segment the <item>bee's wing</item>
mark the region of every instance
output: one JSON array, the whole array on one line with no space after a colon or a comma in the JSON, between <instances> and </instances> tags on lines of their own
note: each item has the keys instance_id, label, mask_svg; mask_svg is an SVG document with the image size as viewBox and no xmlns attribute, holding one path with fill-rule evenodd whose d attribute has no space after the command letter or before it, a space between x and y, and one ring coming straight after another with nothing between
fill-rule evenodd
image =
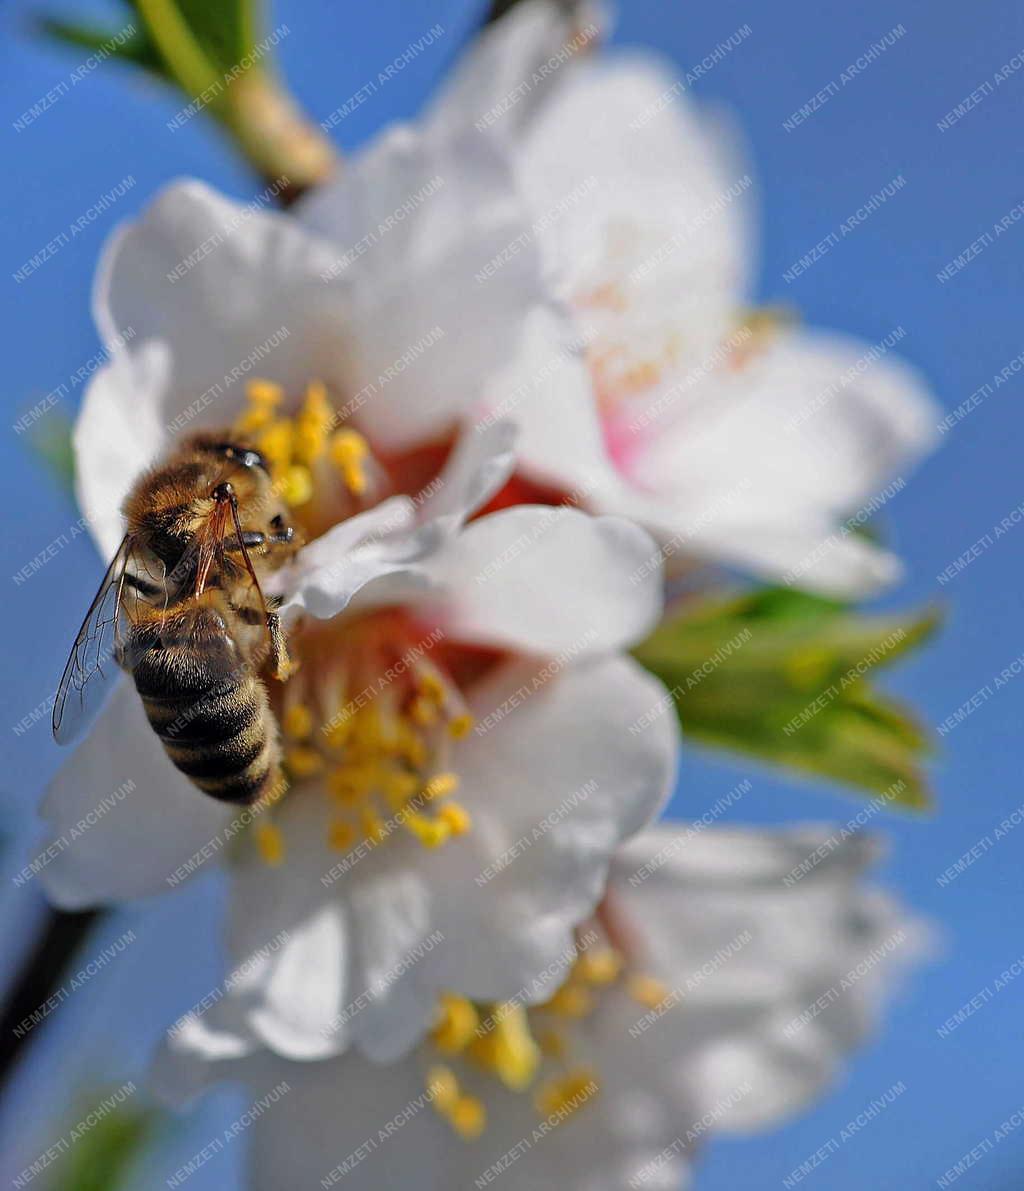
<instances>
[{"instance_id":1,"label":"bee's wing","mask_svg":"<svg viewBox=\"0 0 1024 1191\"><path fill-rule=\"evenodd\" d=\"M132 538L125 535L104 577L76 637L63 673L53 707L52 724L54 738L61 744L68 744L81 734L98 712L111 683L119 671L119 665L125 644L125 621L129 619L125 601L125 573L133 551Z\"/></svg>"}]
</instances>

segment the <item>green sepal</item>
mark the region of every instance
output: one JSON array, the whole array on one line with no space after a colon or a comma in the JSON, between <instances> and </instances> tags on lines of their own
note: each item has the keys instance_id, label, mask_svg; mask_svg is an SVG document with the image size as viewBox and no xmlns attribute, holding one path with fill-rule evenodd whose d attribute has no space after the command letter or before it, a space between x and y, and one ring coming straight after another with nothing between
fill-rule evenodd
<instances>
[{"instance_id":1,"label":"green sepal","mask_svg":"<svg viewBox=\"0 0 1024 1191\"><path fill-rule=\"evenodd\" d=\"M637 659L669 687L684 733L698 741L739 752L811 776L827 778L886 796L890 801L911 807L926 807L930 801L922 763L931 746L926 731L906 706L874 689L873 672L918 647L937 627L939 616L934 610L912 615L861 615L836 602L788 589L769 588L737 596L705 598L664 623L635 652Z\"/></svg>"}]
</instances>

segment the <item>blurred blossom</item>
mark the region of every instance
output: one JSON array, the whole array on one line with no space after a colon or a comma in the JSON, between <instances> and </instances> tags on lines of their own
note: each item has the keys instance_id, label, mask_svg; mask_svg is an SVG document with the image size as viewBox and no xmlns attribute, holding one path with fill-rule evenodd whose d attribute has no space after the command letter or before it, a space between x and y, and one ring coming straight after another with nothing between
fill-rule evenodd
<instances>
[{"instance_id":1,"label":"blurred blossom","mask_svg":"<svg viewBox=\"0 0 1024 1191\"><path fill-rule=\"evenodd\" d=\"M538 250L561 309L533 312L519 354L489 390L487 408L510 413L524 428L522 468L537 481L563 491L586 490L585 505L630 516L655 532L667 554L715 559L767 578L842 596L862 597L899 576L897 558L851 531L853 518L893 476L910 467L935 439L936 412L923 380L890 351L907 333L898 326L874 344L798 327L777 312L750 310L754 181L730 130L692 104L669 64L648 53L602 52L580 33L598 28L602 17L584 6L571 15L546 0L528 0L492 28L469 52L429 114L427 136L462 125L480 130L507 155L529 223L527 234L508 242L476 276L475 291L484 302L510 267ZM330 188L313 200L325 224Z\"/></svg>"},{"instance_id":2,"label":"blurred blossom","mask_svg":"<svg viewBox=\"0 0 1024 1191\"><path fill-rule=\"evenodd\" d=\"M837 839L814 827L781 833L664 827L644 832L618 852L600 915L579 930L571 976L546 1003L526 1009L521 1001L478 1005L452 995L442 999L432 1036L401 1062L381 1067L355 1055L320 1063L289 1063L200 1017L173 1035L157 1067L164 1094L187 1098L217 1079L242 1080L252 1100L284 1081L291 1091L253 1126L250 1186L466 1187L497 1182L506 1188L563 1187L579 1191L616 1191L636 1187L676 1188L694 1153L714 1132L751 1130L775 1123L807 1105L834 1078L845 1055L865 1038L901 967L918 958L925 935L900 908L862 882L876 849L867 838ZM798 881L786 880L808 856L825 856Z\"/></svg>"}]
</instances>

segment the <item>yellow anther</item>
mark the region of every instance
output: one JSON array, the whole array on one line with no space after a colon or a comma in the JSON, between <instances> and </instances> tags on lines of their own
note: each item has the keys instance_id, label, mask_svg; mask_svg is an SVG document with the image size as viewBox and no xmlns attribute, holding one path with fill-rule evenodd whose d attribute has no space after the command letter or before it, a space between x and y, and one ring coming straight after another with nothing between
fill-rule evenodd
<instances>
[{"instance_id":1,"label":"yellow anther","mask_svg":"<svg viewBox=\"0 0 1024 1191\"><path fill-rule=\"evenodd\" d=\"M418 770L423 768L427 760L427 749L421 738L405 723L399 720L396 747L398 752L413 768Z\"/></svg>"},{"instance_id":2,"label":"yellow anther","mask_svg":"<svg viewBox=\"0 0 1024 1191\"><path fill-rule=\"evenodd\" d=\"M438 708L434 701L425 695L417 695L410 703L408 713L413 722L420 727L429 727L438 721Z\"/></svg>"},{"instance_id":3,"label":"yellow anther","mask_svg":"<svg viewBox=\"0 0 1024 1191\"><path fill-rule=\"evenodd\" d=\"M313 711L304 703L293 703L284 713L282 720L282 728L286 736L296 740L304 740L310 737L313 726Z\"/></svg>"},{"instance_id":4,"label":"yellow anther","mask_svg":"<svg viewBox=\"0 0 1024 1191\"><path fill-rule=\"evenodd\" d=\"M452 833L449 825L440 820L429 818L415 813L404 817L403 824L420 842L423 846L432 849L440 846L446 842Z\"/></svg>"},{"instance_id":5,"label":"yellow anther","mask_svg":"<svg viewBox=\"0 0 1024 1191\"><path fill-rule=\"evenodd\" d=\"M313 482L311 474L307 467L297 464L288 466L285 470L281 479L280 488L280 494L287 504L292 507L297 507L309 502L313 495Z\"/></svg>"},{"instance_id":6,"label":"yellow anther","mask_svg":"<svg viewBox=\"0 0 1024 1191\"><path fill-rule=\"evenodd\" d=\"M324 734L329 745L333 748L342 748L346 743L353 729L353 719L349 714L341 713L326 725Z\"/></svg>"},{"instance_id":7,"label":"yellow anther","mask_svg":"<svg viewBox=\"0 0 1024 1191\"><path fill-rule=\"evenodd\" d=\"M282 863L284 852L284 840L279 828L273 824L266 822L261 822L256 829L256 841L262 858L269 866L277 866Z\"/></svg>"},{"instance_id":8,"label":"yellow anther","mask_svg":"<svg viewBox=\"0 0 1024 1191\"><path fill-rule=\"evenodd\" d=\"M538 1033L537 1042L541 1051L545 1056L553 1058L560 1058L565 1055L567 1048L565 1038L555 1030L546 1030Z\"/></svg>"},{"instance_id":9,"label":"yellow anther","mask_svg":"<svg viewBox=\"0 0 1024 1191\"><path fill-rule=\"evenodd\" d=\"M449 827L451 836L456 837L466 834L471 828L471 819L467 811L459 803L449 802L438 810L438 819Z\"/></svg>"},{"instance_id":10,"label":"yellow anther","mask_svg":"<svg viewBox=\"0 0 1024 1191\"><path fill-rule=\"evenodd\" d=\"M375 843L381 842L387 834L384 824L374 811L368 807L364 807L360 812L360 822L365 836Z\"/></svg>"},{"instance_id":11,"label":"yellow anther","mask_svg":"<svg viewBox=\"0 0 1024 1191\"><path fill-rule=\"evenodd\" d=\"M448 1114L455 1105L459 1096L459 1088L458 1081L453 1071L448 1067L442 1064L436 1064L427 1071L426 1085L428 1093L435 1108L443 1114Z\"/></svg>"},{"instance_id":12,"label":"yellow anther","mask_svg":"<svg viewBox=\"0 0 1024 1191\"><path fill-rule=\"evenodd\" d=\"M507 1002L495 1007L492 1029L478 1035L472 1042L470 1049L472 1056L486 1068L494 1071L506 1086L515 1091L520 1091L527 1087L533 1078L540 1060L540 1051L531 1033L525 1007Z\"/></svg>"},{"instance_id":13,"label":"yellow anther","mask_svg":"<svg viewBox=\"0 0 1024 1191\"><path fill-rule=\"evenodd\" d=\"M330 458L341 473L346 485L354 495L361 495L366 491L367 483L366 462L370 454L367 442L359 433L347 427L335 432L331 437L329 448Z\"/></svg>"},{"instance_id":14,"label":"yellow anther","mask_svg":"<svg viewBox=\"0 0 1024 1191\"><path fill-rule=\"evenodd\" d=\"M486 1111L484 1105L478 1098L471 1096L460 1096L448 1113L448 1118L452 1126L461 1137L466 1140L472 1140L480 1136L486 1124Z\"/></svg>"},{"instance_id":15,"label":"yellow anther","mask_svg":"<svg viewBox=\"0 0 1024 1191\"><path fill-rule=\"evenodd\" d=\"M543 1006L556 1014L572 1018L581 1018L590 1013L594 1005L593 996L587 988L575 984L567 983L557 990L553 997Z\"/></svg>"},{"instance_id":16,"label":"yellow anther","mask_svg":"<svg viewBox=\"0 0 1024 1191\"><path fill-rule=\"evenodd\" d=\"M479 1023L478 1012L470 1000L456 994L443 993L440 998L441 1019L432 1032L431 1037L434 1044L441 1053L452 1055L461 1052L474 1037Z\"/></svg>"},{"instance_id":17,"label":"yellow anther","mask_svg":"<svg viewBox=\"0 0 1024 1191\"><path fill-rule=\"evenodd\" d=\"M279 384L260 378L254 378L247 382L245 391L247 400L256 405L276 407L283 400L283 389Z\"/></svg>"},{"instance_id":18,"label":"yellow anther","mask_svg":"<svg viewBox=\"0 0 1024 1191\"><path fill-rule=\"evenodd\" d=\"M339 821L331 824L328 836L330 847L336 850L347 851L355 841L356 835L354 828L347 822Z\"/></svg>"},{"instance_id":19,"label":"yellow anther","mask_svg":"<svg viewBox=\"0 0 1024 1191\"><path fill-rule=\"evenodd\" d=\"M433 775L425 785L423 789L423 795L428 800L442 799L455 792L459 784L459 780L457 774L450 772L443 772Z\"/></svg>"},{"instance_id":20,"label":"yellow anther","mask_svg":"<svg viewBox=\"0 0 1024 1191\"><path fill-rule=\"evenodd\" d=\"M418 686L421 694L441 705L445 700L447 692L443 682L433 671L425 670L418 675Z\"/></svg>"},{"instance_id":21,"label":"yellow anther","mask_svg":"<svg viewBox=\"0 0 1024 1191\"><path fill-rule=\"evenodd\" d=\"M272 423L274 415L273 409L268 406L251 406L235 421L235 428L241 435L250 435L255 434L265 429Z\"/></svg>"},{"instance_id":22,"label":"yellow anther","mask_svg":"<svg viewBox=\"0 0 1024 1191\"><path fill-rule=\"evenodd\" d=\"M346 804L352 804L364 798L368 790L358 771L352 766L342 766L331 771L328 775L326 781L328 791L340 801Z\"/></svg>"},{"instance_id":23,"label":"yellow anther","mask_svg":"<svg viewBox=\"0 0 1024 1191\"><path fill-rule=\"evenodd\" d=\"M310 464L316 461L324 451L331 428L335 420L335 414L331 407L326 388L321 381L313 381L307 387L304 402L295 421L295 454L303 462Z\"/></svg>"},{"instance_id":24,"label":"yellow anther","mask_svg":"<svg viewBox=\"0 0 1024 1191\"><path fill-rule=\"evenodd\" d=\"M258 446L273 468L282 472L289 467L291 461L293 438L292 423L284 418L272 422L263 429L258 438Z\"/></svg>"},{"instance_id":25,"label":"yellow anther","mask_svg":"<svg viewBox=\"0 0 1024 1191\"><path fill-rule=\"evenodd\" d=\"M386 775L382 783L386 796L395 810L401 807L415 794L419 784L415 775L402 771L392 771Z\"/></svg>"},{"instance_id":26,"label":"yellow anther","mask_svg":"<svg viewBox=\"0 0 1024 1191\"><path fill-rule=\"evenodd\" d=\"M652 976L642 973L633 973L629 978L626 985L629 996L642 1005L648 1008L656 1008L669 994L669 989L663 982Z\"/></svg>"},{"instance_id":27,"label":"yellow anther","mask_svg":"<svg viewBox=\"0 0 1024 1191\"><path fill-rule=\"evenodd\" d=\"M599 948L582 954L575 965L574 974L586 982L598 985L608 984L616 979L622 968L622 956L616 951L610 948Z\"/></svg>"},{"instance_id":28,"label":"yellow anther","mask_svg":"<svg viewBox=\"0 0 1024 1191\"><path fill-rule=\"evenodd\" d=\"M586 1069L578 1068L562 1077L551 1080L538 1089L534 1101L537 1111L545 1117L556 1116L560 1119L582 1107L599 1089L594 1073Z\"/></svg>"},{"instance_id":29,"label":"yellow anther","mask_svg":"<svg viewBox=\"0 0 1024 1191\"><path fill-rule=\"evenodd\" d=\"M448 722L447 729L449 736L456 740L460 740L466 737L472 729L474 722L473 718L468 712L454 717Z\"/></svg>"},{"instance_id":30,"label":"yellow anther","mask_svg":"<svg viewBox=\"0 0 1024 1191\"><path fill-rule=\"evenodd\" d=\"M309 778L321 772L325 764L323 756L313 748L301 745L297 745L285 751L285 761L290 772L296 779Z\"/></svg>"}]
</instances>

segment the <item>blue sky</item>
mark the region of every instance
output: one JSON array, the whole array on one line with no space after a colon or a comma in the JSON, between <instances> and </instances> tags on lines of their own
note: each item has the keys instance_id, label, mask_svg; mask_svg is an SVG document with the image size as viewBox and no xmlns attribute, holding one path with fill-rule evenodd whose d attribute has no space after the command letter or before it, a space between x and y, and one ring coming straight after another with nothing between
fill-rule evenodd
<instances>
[{"instance_id":1,"label":"blue sky","mask_svg":"<svg viewBox=\"0 0 1024 1191\"><path fill-rule=\"evenodd\" d=\"M1024 70L1011 67L1024 45L1024 16L1009 0L963 5L947 0L867 0L859 5L825 6L801 0L771 7L738 0L690 5L628 0L615 41L658 48L686 71L747 24L749 35L690 88L695 99L728 107L743 131L760 188L760 299L797 305L808 322L855 333L874 343L898 326L906 330L900 349L929 376L941 405L951 411L982 390L975 408L943 435L942 447L886 507L886 528L908 565L908 580L884 606L940 602L949 616L939 641L886 680L937 726L983 687L990 690L975 712L943 737L935 773L937 809L929 818L877 817L891 843L881 874L908 903L942 927L942 952L914 978L875 1041L861 1052L831 1094L800 1120L760 1138L713 1142L700 1172L705 1190L773 1187L895 1081L904 1080L907 1092L800 1185L843 1191L868 1185L927 1187L1022 1104L1020 984L995 995L944 1040L936 1028L1023 954L1019 925L1024 830L994 840L996 826L1024 802L1019 763L1024 677L996 680L1020 656L1024 527L1000 536L954 579L941 584L937 576L1024 501L1020 461L1022 380L1012 369L1024 347L1020 294L1024 271L1024 220L993 230L1024 198ZM201 119L170 134L164 125L181 104L172 96L108 64L86 76L27 128L13 128L21 113L74 71L81 57L42 46L28 32L35 5L19 0L4 7L0 67L7 82L0 126L8 200L0 232L0 280L8 347L0 452L13 494L2 533L12 574L48 543L64 540L41 577L7 588L8 631L0 723L13 724L43 704L60 669L69 633L99 575L99 562L69 500L49 485L12 423L61 384L76 404L82 389L72 379L99 348L87 308L92 272L103 237L173 176L196 174L240 198L260 188ZM271 26L289 26L279 48L282 66L309 112L321 119L425 29L440 21L447 34L334 130L347 150L393 119L414 114L452 60L480 5L459 0L344 6L321 0L283 0L272 7ZM781 779L742 763L690 751L671 813L696 816L746 774L755 786L731 811L737 821L766 823L850 818L858 803L843 793ZM59 759L43 719L19 736L5 727L3 802L11 832L24 825L40 785ZM1011 1191L1024 1176L1024 1128L992 1147L956 1184L965 1191ZM127 1024L104 1011L96 984L91 1037L117 1027L117 1052L137 1056L167 1006L176 968ZM790 267L896 177L904 181L860 228L788 282ZM201 996L213 959L208 940L198 939L187 980ZM119 186L124 192L102 218L72 234L72 224L102 195ZM60 233L67 242L29 278L12 279L23 262ZM940 886L937 876L979 840L985 854L954 880ZM36 1060L51 1073L69 1034L58 1024ZM863 70L840 83L849 64L884 38L891 43ZM943 282L936 274L980 237L984 248ZM2 894L0 912L27 913L30 895ZM973 92L972 106L942 129L938 124ZM792 119L817 94L815 111Z\"/></svg>"}]
</instances>

